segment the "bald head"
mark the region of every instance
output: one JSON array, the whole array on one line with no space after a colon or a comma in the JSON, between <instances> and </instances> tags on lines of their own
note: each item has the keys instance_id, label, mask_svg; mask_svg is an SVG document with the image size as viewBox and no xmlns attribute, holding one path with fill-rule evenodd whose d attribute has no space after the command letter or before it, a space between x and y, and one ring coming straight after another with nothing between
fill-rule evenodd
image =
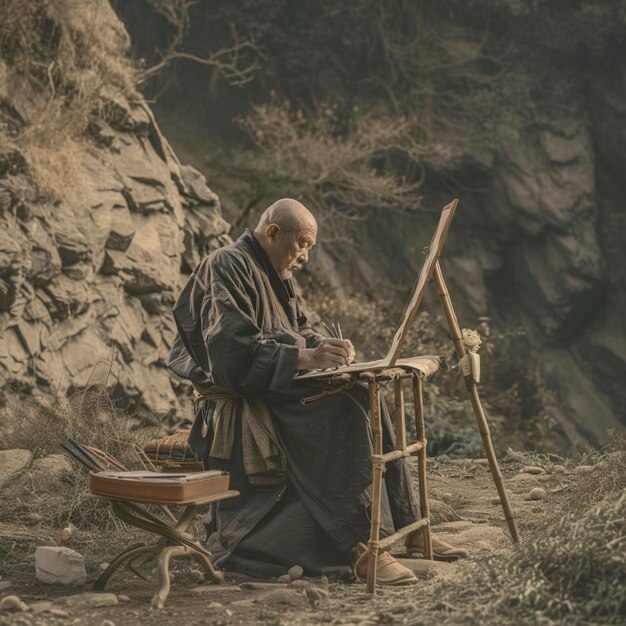
<instances>
[{"instance_id":1,"label":"bald head","mask_svg":"<svg viewBox=\"0 0 626 626\"><path fill-rule=\"evenodd\" d=\"M255 230L255 234L260 234L264 232L266 228L272 224L278 225L281 230L291 232L299 230L303 228L309 228L313 230L317 233L317 223L314 217L308 209L301 203L293 199L287 198L283 198L278 200L268 207L263 213Z\"/></svg>"},{"instance_id":2,"label":"bald head","mask_svg":"<svg viewBox=\"0 0 626 626\"><path fill-rule=\"evenodd\" d=\"M274 203L264 211L254 232L254 236L259 242L267 254L274 268L282 279L288 279L308 261L308 255L310 251L316 244L317 230L317 223L314 217L306 207L296 200L284 198Z\"/></svg>"}]
</instances>

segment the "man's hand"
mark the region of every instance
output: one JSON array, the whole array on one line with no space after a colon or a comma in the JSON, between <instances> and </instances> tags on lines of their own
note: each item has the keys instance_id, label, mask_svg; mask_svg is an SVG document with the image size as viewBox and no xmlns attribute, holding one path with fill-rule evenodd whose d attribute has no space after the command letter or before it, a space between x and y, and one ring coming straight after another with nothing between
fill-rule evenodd
<instances>
[{"instance_id":1,"label":"man's hand","mask_svg":"<svg viewBox=\"0 0 626 626\"><path fill-rule=\"evenodd\" d=\"M299 350L297 365L297 369L321 369L334 368L351 363L355 357L355 350L353 344L348 340L327 338L314 348L303 348Z\"/></svg>"}]
</instances>

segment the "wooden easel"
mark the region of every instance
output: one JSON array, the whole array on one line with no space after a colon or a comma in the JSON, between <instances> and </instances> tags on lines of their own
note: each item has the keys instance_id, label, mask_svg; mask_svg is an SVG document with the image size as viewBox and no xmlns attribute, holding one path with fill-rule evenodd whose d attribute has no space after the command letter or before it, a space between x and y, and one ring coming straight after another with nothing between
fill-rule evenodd
<instances>
[{"instance_id":1,"label":"wooden easel","mask_svg":"<svg viewBox=\"0 0 626 626\"><path fill-rule=\"evenodd\" d=\"M398 358L401 347L423 298L428 283L433 280L459 361L467 355L457 317L438 261L458 202L456 198L444 207L422 268L387 356L379 361L341 367L332 372L307 373L299 378L346 378L368 384L370 399L370 418L373 437L373 471L372 516L368 551L371 555L368 562L367 591L371 595L375 592L377 563L379 551L388 547L418 529L423 529L426 559L432 557L426 471L426 444L423 395L423 381L438 369L438 361L435 365L432 357ZM408 455L417 451L421 519L380 540L380 513L383 475L386 463ZM465 386L474 412L491 471L513 543L521 543L496 457L487 420L481 404L474 376L470 373L464 377ZM380 390L380 382L394 381L395 398L396 450L383 454ZM416 441L407 446L404 404L403 382L411 380L416 423Z\"/></svg>"}]
</instances>

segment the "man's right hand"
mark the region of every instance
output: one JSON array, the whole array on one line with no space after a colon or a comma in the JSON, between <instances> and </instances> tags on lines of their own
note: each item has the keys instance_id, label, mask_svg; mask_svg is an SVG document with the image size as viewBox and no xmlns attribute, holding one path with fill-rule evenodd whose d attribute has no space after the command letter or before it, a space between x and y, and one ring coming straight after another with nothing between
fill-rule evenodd
<instances>
[{"instance_id":1,"label":"man's right hand","mask_svg":"<svg viewBox=\"0 0 626 626\"><path fill-rule=\"evenodd\" d=\"M298 354L297 369L324 369L340 367L349 363L354 357L354 348L349 340L327 338L314 348L304 348L300 349Z\"/></svg>"}]
</instances>

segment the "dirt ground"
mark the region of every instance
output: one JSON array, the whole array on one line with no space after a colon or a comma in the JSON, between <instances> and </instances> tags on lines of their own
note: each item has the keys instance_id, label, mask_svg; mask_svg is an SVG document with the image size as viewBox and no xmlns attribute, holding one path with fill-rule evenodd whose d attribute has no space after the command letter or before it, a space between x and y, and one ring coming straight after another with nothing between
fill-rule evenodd
<instances>
[{"instance_id":1,"label":"dirt ground","mask_svg":"<svg viewBox=\"0 0 626 626\"><path fill-rule=\"evenodd\" d=\"M117 604L95 608L75 606L65 597L91 591L91 581L79 588L42 585L33 575L3 576L11 585L0 592L0 597L14 594L31 607L29 611L16 613L0 612L0 624L86 624L96 626L151 624L268 625L356 624L363 626L378 624L418 624L445 608L429 601L428 589L440 576L462 576L463 569L481 554L499 549L510 541L494 483L485 460L429 460L429 485L435 534L471 551L469 563L433 564L411 559L420 583L409 587L380 589L373 598L366 595L364 584L311 579L306 583L274 584L256 589L245 589L252 580L226 572L226 584L218 586L194 580L182 564L186 559L172 561L173 580L170 594L162 611L152 609L150 603L157 584L155 571L148 582L141 580L126 569L119 569L106 589L114 595L103 599ZM520 532L528 538L558 504L558 496L575 470L549 461L535 462L534 474L522 471L529 459L510 459L501 465ZM530 492L536 488L544 489L543 499L530 499ZM396 546L392 553L402 556L402 546ZM329 591L327 595L309 591L316 588ZM0 526L0 535L10 530ZM117 551L111 547L111 557Z\"/></svg>"}]
</instances>

